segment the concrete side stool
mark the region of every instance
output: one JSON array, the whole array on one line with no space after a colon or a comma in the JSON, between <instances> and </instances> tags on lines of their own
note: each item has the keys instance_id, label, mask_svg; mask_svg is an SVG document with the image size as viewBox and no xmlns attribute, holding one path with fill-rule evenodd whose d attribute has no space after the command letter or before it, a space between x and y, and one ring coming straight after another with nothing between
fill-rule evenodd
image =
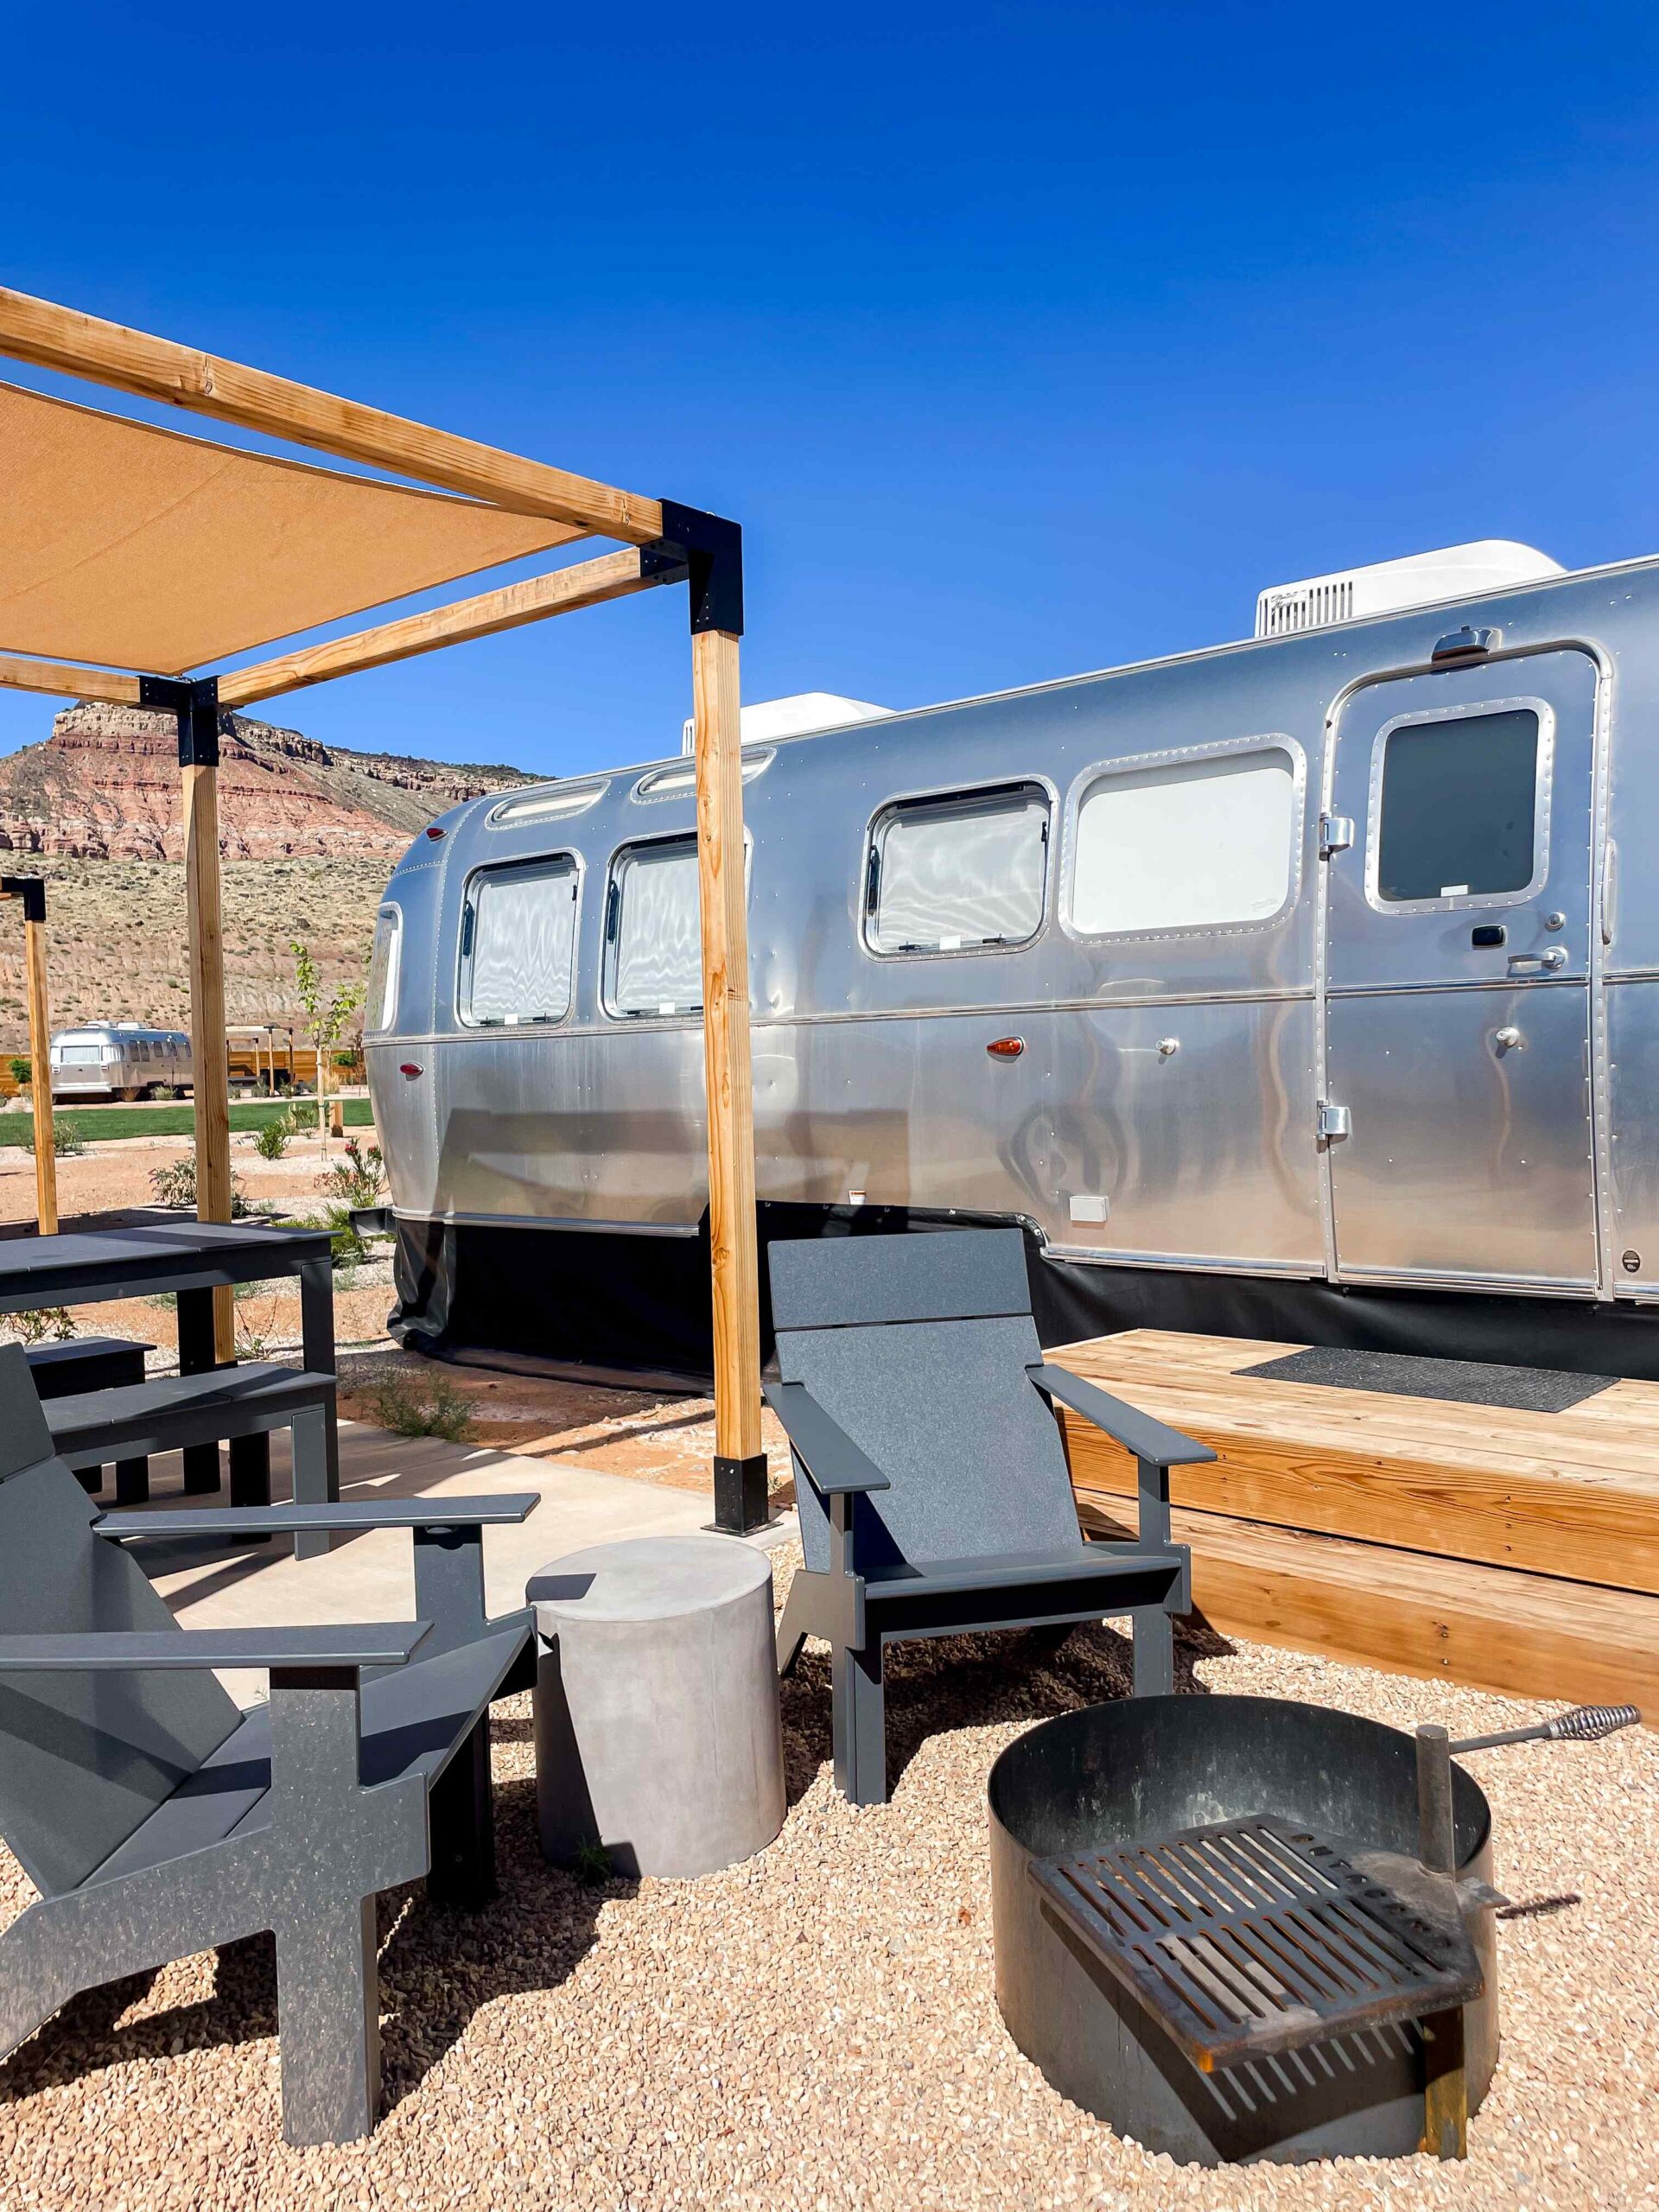
<instances>
[{"instance_id":1,"label":"concrete side stool","mask_svg":"<svg viewBox=\"0 0 1659 2212\"><path fill-rule=\"evenodd\" d=\"M543 1569L527 1586L538 1627L538 1673L534 1700L538 1817L543 1855L567 1861L585 1846L602 1845L617 1872L686 1878L701 1875L752 1856L779 1834L785 1808L769 1560L759 1551L731 1537L696 1535L620 1541L578 1551Z\"/></svg>"}]
</instances>

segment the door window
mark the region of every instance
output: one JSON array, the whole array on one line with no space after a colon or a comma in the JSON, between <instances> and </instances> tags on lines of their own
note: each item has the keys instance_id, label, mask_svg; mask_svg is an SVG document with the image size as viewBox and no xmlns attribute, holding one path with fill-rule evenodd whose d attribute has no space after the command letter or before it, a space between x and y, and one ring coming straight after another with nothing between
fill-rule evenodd
<instances>
[{"instance_id":1,"label":"door window","mask_svg":"<svg viewBox=\"0 0 1659 2212\"><path fill-rule=\"evenodd\" d=\"M1545 733L1542 710L1531 703L1491 710L1400 721L1382 733L1373 846L1374 890L1379 904L1419 906L1523 895L1543 874L1547 858L1540 798Z\"/></svg>"},{"instance_id":2,"label":"door window","mask_svg":"<svg viewBox=\"0 0 1659 2212\"><path fill-rule=\"evenodd\" d=\"M461 918L459 1011L462 1020L474 1027L560 1021L569 1010L572 992L578 875L573 856L565 855L479 872L468 882Z\"/></svg>"},{"instance_id":3,"label":"door window","mask_svg":"<svg viewBox=\"0 0 1659 2212\"><path fill-rule=\"evenodd\" d=\"M884 954L927 954L1016 945L1031 940L1041 925L1046 897L1049 801L1042 786L1024 784L900 803L885 810L874 825L866 865L866 940L872 950Z\"/></svg>"}]
</instances>

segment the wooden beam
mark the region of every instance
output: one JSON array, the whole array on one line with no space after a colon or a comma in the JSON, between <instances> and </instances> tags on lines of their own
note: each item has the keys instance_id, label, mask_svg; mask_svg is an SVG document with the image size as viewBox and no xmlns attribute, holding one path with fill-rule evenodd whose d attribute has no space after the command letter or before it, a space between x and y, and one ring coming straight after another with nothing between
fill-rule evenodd
<instances>
[{"instance_id":1,"label":"wooden beam","mask_svg":"<svg viewBox=\"0 0 1659 2212\"><path fill-rule=\"evenodd\" d=\"M80 667L24 658L0 657L0 687L70 697L135 705L140 702L139 677L101 669Z\"/></svg>"},{"instance_id":2,"label":"wooden beam","mask_svg":"<svg viewBox=\"0 0 1659 2212\"><path fill-rule=\"evenodd\" d=\"M315 646L301 649L219 678L219 699L224 707L241 706L341 677L647 589L666 579L643 575L641 555L630 548Z\"/></svg>"},{"instance_id":3,"label":"wooden beam","mask_svg":"<svg viewBox=\"0 0 1659 2212\"><path fill-rule=\"evenodd\" d=\"M175 343L0 286L0 353L460 493L513 512L542 517L604 536L644 544L663 536L661 503Z\"/></svg>"},{"instance_id":4,"label":"wooden beam","mask_svg":"<svg viewBox=\"0 0 1659 2212\"><path fill-rule=\"evenodd\" d=\"M764 1517L765 1487L759 1351L758 1268L740 713L739 640L723 631L693 634L694 719L708 1137L716 1459L716 1518L725 1527L734 1516L721 1508L722 1483L750 1496L751 1508L741 1518L752 1521L757 1459L760 1515Z\"/></svg>"},{"instance_id":5,"label":"wooden beam","mask_svg":"<svg viewBox=\"0 0 1659 2212\"><path fill-rule=\"evenodd\" d=\"M189 986L198 1218L204 1222L229 1222L232 1194L228 1087L228 1040L226 1027L216 766L192 765L181 768L188 925ZM215 1358L224 1363L234 1357L233 1296L229 1287L213 1288Z\"/></svg>"}]
</instances>

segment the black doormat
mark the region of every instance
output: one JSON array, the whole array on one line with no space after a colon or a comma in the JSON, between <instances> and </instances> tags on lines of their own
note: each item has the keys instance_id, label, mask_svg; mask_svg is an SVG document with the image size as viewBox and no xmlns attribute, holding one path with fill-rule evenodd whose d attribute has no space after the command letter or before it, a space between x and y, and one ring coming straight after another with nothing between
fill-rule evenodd
<instances>
[{"instance_id":1,"label":"black doormat","mask_svg":"<svg viewBox=\"0 0 1659 2212\"><path fill-rule=\"evenodd\" d=\"M1318 1385L1536 1412L1560 1413L1608 1389L1616 1378L1537 1368L1521 1367L1370 1351L1316 1346L1240 1370L1244 1375Z\"/></svg>"}]
</instances>

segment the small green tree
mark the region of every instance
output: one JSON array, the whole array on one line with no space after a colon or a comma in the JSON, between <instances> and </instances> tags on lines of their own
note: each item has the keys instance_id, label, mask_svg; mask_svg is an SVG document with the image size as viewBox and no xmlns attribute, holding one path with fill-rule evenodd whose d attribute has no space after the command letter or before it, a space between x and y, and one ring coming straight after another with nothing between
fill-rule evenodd
<instances>
[{"instance_id":1,"label":"small green tree","mask_svg":"<svg viewBox=\"0 0 1659 2212\"><path fill-rule=\"evenodd\" d=\"M296 993L306 1014L305 1031L316 1050L318 1117L323 1152L327 1151L327 1070L330 1055L344 1032L350 1017L365 995L362 983L341 983L327 995L313 955L302 940L289 941L296 964Z\"/></svg>"},{"instance_id":2,"label":"small green tree","mask_svg":"<svg viewBox=\"0 0 1659 2212\"><path fill-rule=\"evenodd\" d=\"M11 1057L8 1063L10 1074L21 1090L29 1087L32 1078L32 1062L26 1057Z\"/></svg>"}]
</instances>

